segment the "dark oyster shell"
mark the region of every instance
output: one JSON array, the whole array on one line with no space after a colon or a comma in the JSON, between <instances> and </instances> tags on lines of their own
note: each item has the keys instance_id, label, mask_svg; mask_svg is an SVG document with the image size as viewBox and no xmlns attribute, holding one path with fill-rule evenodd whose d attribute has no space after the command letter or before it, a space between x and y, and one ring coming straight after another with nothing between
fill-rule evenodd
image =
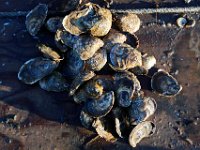
<instances>
[{"instance_id":1,"label":"dark oyster shell","mask_svg":"<svg viewBox=\"0 0 200 150\"><path fill-rule=\"evenodd\" d=\"M77 52L82 60L86 60L92 57L96 52L98 50L104 45L104 43L101 39L93 37L87 36L80 36L77 40L75 44L73 46L73 50Z\"/></svg>"},{"instance_id":2,"label":"dark oyster shell","mask_svg":"<svg viewBox=\"0 0 200 150\"><path fill-rule=\"evenodd\" d=\"M150 97L142 97L140 96L138 97L132 101L132 103L129 109L129 113L130 121L132 125L135 125L141 122L146 120L147 119L152 115L153 115L156 110L157 106L155 99L154 99Z\"/></svg>"},{"instance_id":3,"label":"dark oyster shell","mask_svg":"<svg viewBox=\"0 0 200 150\"><path fill-rule=\"evenodd\" d=\"M26 25L26 27L29 33L33 36L35 36L38 32L44 23L47 15L48 10L48 6L45 4L40 4L38 5L27 14L25 23Z\"/></svg>"},{"instance_id":4,"label":"dark oyster shell","mask_svg":"<svg viewBox=\"0 0 200 150\"><path fill-rule=\"evenodd\" d=\"M79 73L83 71L85 67L85 63L84 61L80 59L79 55L75 51L71 50L71 52L70 50L68 54L67 52L65 59L66 58L64 63L63 61L62 71L63 75L69 78L73 78L72 79L76 77Z\"/></svg>"},{"instance_id":5,"label":"dark oyster shell","mask_svg":"<svg viewBox=\"0 0 200 150\"><path fill-rule=\"evenodd\" d=\"M137 66L141 66L142 64L142 57L141 53L137 50L133 48L129 45L124 43L125 44L115 44L112 48L110 54L110 65L113 69L117 71L121 71L133 68Z\"/></svg>"},{"instance_id":6,"label":"dark oyster shell","mask_svg":"<svg viewBox=\"0 0 200 150\"><path fill-rule=\"evenodd\" d=\"M76 92L73 96L74 103L75 101L78 105L79 104L83 102L86 102L88 98L88 96L86 92L84 91L86 90L81 89L77 91Z\"/></svg>"},{"instance_id":7,"label":"dark oyster shell","mask_svg":"<svg viewBox=\"0 0 200 150\"><path fill-rule=\"evenodd\" d=\"M129 136L129 143L132 147L136 147L136 146L142 139L150 136L154 134L156 129L156 127L154 123L150 121L147 121L139 123L135 128L134 127Z\"/></svg>"},{"instance_id":8,"label":"dark oyster shell","mask_svg":"<svg viewBox=\"0 0 200 150\"><path fill-rule=\"evenodd\" d=\"M91 35L96 36L102 36L106 35L109 31L111 27L112 23L112 15L109 9L102 8L96 4L88 3L84 5L81 10L72 12L63 19L63 25L66 30L72 34L76 35L80 35L82 33L86 33L84 32L90 31Z\"/></svg>"},{"instance_id":9,"label":"dark oyster shell","mask_svg":"<svg viewBox=\"0 0 200 150\"><path fill-rule=\"evenodd\" d=\"M141 88L140 83L137 78L134 74L128 73L118 73L114 75L114 79L116 91L116 101L117 101L119 106L124 107L128 107L130 106L132 101L132 97L133 97L136 91L137 94Z\"/></svg>"},{"instance_id":10,"label":"dark oyster shell","mask_svg":"<svg viewBox=\"0 0 200 150\"><path fill-rule=\"evenodd\" d=\"M72 82L70 88L70 89L69 95L74 95L74 94L79 87L85 82L89 80L95 76L96 74L92 71L84 71L80 73L79 73Z\"/></svg>"},{"instance_id":11,"label":"dark oyster shell","mask_svg":"<svg viewBox=\"0 0 200 150\"><path fill-rule=\"evenodd\" d=\"M151 80L151 85L152 89L164 96L174 96L178 94L182 89L182 87L173 76L169 75L170 74L162 70L160 70L154 74Z\"/></svg>"},{"instance_id":12,"label":"dark oyster shell","mask_svg":"<svg viewBox=\"0 0 200 150\"><path fill-rule=\"evenodd\" d=\"M38 57L39 58L34 58L29 60L22 65L18 73L18 79L22 81L27 84L33 84L35 83L44 77L50 74L51 73L58 67L59 63L46 58Z\"/></svg>"},{"instance_id":13,"label":"dark oyster shell","mask_svg":"<svg viewBox=\"0 0 200 150\"><path fill-rule=\"evenodd\" d=\"M92 117L88 114L87 114L85 110L82 110L80 114L80 121L81 123L84 127L89 129L90 128L91 128L94 121L94 118Z\"/></svg>"},{"instance_id":14,"label":"dark oyster shell","mask_svg":"<svg viewBox=\"0 0 200 150\"><path fill-rule=\"evenodd\" d=\"M46 23L46 25L47 29L51 32L55 32L59 29L62 28L62 22L63 18L61 17L51 17L53 18L49 18Z\"/></svg>"},{"instance_id":15,"label":"dark oyster shell","mask_svg":"<svg viewBox=\"0 0 200 150\"><path fill-rule=\"evenodd\" d=\"M39 84L41 88L47 91L51 91L58 92L69 90L69 84L66 80L62 75L61 73L57 72L53 72L52 74L45 77L39 81Z\"/></svg>"},{"instance_id":16,"label":"dark oyster shell","mask_svg":"<svg viewBox=\"0 0 200 150\"><path fill-rule=\"evenodd\" d=\"M98 50L91 58L86 61L87 67L92 70L95 71L99 71L106 65L107 59L107 53L105 49L103 48L102 48Z\"/></svg>"},{"instance_id":17,"label":"dark oyster shell","mask_svg":"<svg viewBox=\"0 0 200 150\"><path fill-rule=\"evenodd\" d=\"M114 92L111 91L111 92L106 93L101 96L100 98L96 99L92 99L88 100L85 104L85 107L87 111L91 116L96 117L102 117L109 113L111 110L114 104L115 99L114 96Z\"/></svg>"}]
</instances>

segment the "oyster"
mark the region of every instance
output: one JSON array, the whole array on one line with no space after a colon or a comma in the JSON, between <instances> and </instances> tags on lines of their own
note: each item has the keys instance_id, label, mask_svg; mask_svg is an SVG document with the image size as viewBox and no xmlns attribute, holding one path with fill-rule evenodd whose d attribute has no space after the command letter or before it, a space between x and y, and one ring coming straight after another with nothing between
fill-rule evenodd
<instances>
[{"instance_id":1,"label":"oyster","mask_svg":"<svg viewBox=\"0 0 200 150\"><path fill-rule=\"evenodd\" d=\"M114 79L115 84L115 88L117 88L116 91L116 101L117 101L119 106L124 107L129 107L131 105L133 94L134 96L135 91L137 92L141 89L140 84L136 76L135 77L132 73L131 77L130 74L124 73L117 73L117 75L116 73L114 77L115 81Z\"/></svg>"},{"instance_id":2,"label":"oyster","mask_svg":"<svg viewBox=\"0 0 200 150\"><path fill-rule=\"evenodd\" d=\"M103 138L107 141L111 142L115 142L116 140L116 139L112 134L112 133L107 130L109 129L107 129L109 125L108 124L104 118L97 118L94 122L92 126L94 127L99 136Z\"/></svg>"},{"instance_id":3,"label":"oyster","mask_svg":"<svg viewBox=\"0 0 200 150\"><path fill-rule=\"evenodd\" d=\"M156 64L156 60L154 56L152 54L151 56L143 55L142 58L142 66L138 66L134 68L130 69L130 71L137 75L141 75L145 74L144 75L148 74L148 71Z\"/></svg>"},{"instance_id":4,"label":"oyster","mask_svg":"<svg viewBox=\"0 0 200 150\"><path fill-rule=\"evenodd\" d=\"M43 53L44 57L49 58L56 61L60 61L61 60L61 56L55 51L51 48L43 44L39 44L41 45L38 45L38 49Z\"/></svg>"},{"instance_id":5,"label":"oyster","mask_svg":"<svg viewBox=\"0 0 200 150\"><path fill-rule=\"evenodd\" d=\"M106 65L107 59L107 53L105 49L103 48L102 48L98 50L91 58L86 61L86 62L88 69L95 71L99 71Z\"/></svg>"},{"instance_id":6,"label":"oyster","mask_svg":"<svg viewBox=\"0 0 200 150\"><path fill-rule=\"evenodd\" d=\"M47 91L51 91L58 92L69 90L69 84L66 80L62 75L61 73L57 72L53 72L53 73L45 77L39 81L39 84L41 88Z\"/></svg>"},{"instance_id":7,"label":"oyster","mask_svg":"<svg viewBox=\"0 0 200 150\"><path fill-rule=\"evenodd\" d=\"M83 103L81 102L86 102L88 98L88 96L86 92L84 91L86 90L81 89L79 90L76 91L76 92L73 96L74 103L75 102L78 104Z\"/></svg>"},{"instance_id":8,"label":"oyster","mask_svg":"<svg viewBox=\"0 0 200 150\"><path fill-rule=\"evenodd\" d=\"M192 18L190 18L186 16L181 16L183 17L179 17L176 21L176 22L178 26L178 27L183 28L187 28L194 27L196 23L196 21Z\"/></svg>"},{"instance_id":9,"label":"oyster","mask_svg":"<svg viewBox=\"0 0 200 150\"><path fill-rule=\"evenodd\" d=\"M27 61L22 65L18 73L18 79L22 81L27 84L33 84L40 80L44 77L50 74L58 67L59 63L55 61L50 60L50 59L39 57L35 58L34 58Z\"/></svg>"},{"instance_id":10,"label":"oyster","mask_svg":"<svg viewBox=\"0 0 200 150\"><path fill-rule=\"evenodd\" d=\"M115 128L116 132L118 135L118 136L122 138L127 136L127 133L130 131L128 131L130 126L127 118L125 112L124 113L120 107L115 107L117 108L113 108L112 111L115 122Z\"/></svg>"},{"instance_id":11,"label":"oyster","mask_svg":"<svg viewBox=\"0 0 200 150\"><path fill-rule=\"evenodd\" d=\"M142 139L150 136L154 134L156 129L156 127L154 123L149 121L147 121L139 123L135 128L134 127L129 136L129 143L132 147L136 147L136 146Z\"/></svg>"},{"instance_id":12,"label":"oyster","mask_svg":"<svg viewBox=\"0 0 200 150\"><path fill-rule=\"evenodd\" d=\"M112 76L106 75L98 75L96 76L86 84L85 88L84 88L89 97L93 98L97 98L101 96L102 95L104 91L108 92L113 90L114 84L113 80L114 80Z\"/></svg>"},{"instance_id":13,"label":"oyster","mask_svg":"<svg viewBox=\"0 0 200 150\"><path fill-rule=\"evenodd\" d=\"M76 51L82 60L86 60L92 57L96 52L98 50L104 45L104 42L100 39L95 37L85 36L80 36L77 40L75 44L73 46L73 50Z\"/></svg>"},{"instance_id":14,"label":"oyster","mask_svg":"<svg viewBox=\"0 0 200 150\"><path fill-rule=\"evenodd\" d=\"M69 77L67 78L72 78L72 79L76 77L74 76L76 76L85 69L85 63L84 61L80 59L79 55L75 52L77 51L70 50L72 51L68 51L70 52L66 54L66 58L64 63L63 61L62 71L63 75Z\"/></svg>"},{"instance_id":15,"label":"oyster","mask_svg":"<svg viewBox=\"0 0 200 150\"><path fill-rule=\"evenodd\" d=\"M47 16L48 8L49 7L45 4L40 4L38 5L27 14L25 24L28 31L32 36L35 36L38 32L44 23Z\"/></svg>"},{"instance_id":16,"label":"oyster","mask_svg":"<svg viewBox=\"0 0 200 150\"><path fill-rule=\"evenodd\" d=\"M74 94L79 87L85 82L89 80L95 76L95 73L92 71L84 71L80 73L79 73L72 82L70 88L69 96L70 95L74 95Z\"/></svg>"},{"instance_id":17,"label":"oyster","mask_svg":"<svg viewBox=\"0 0 200 150\"><path fill-rule=\"evenodd\" d=\"M114 45L116 43L124 43L127 39L125 35L114 29L111 29L107 35L103 38L104 44L105 42L104 48L108 51L106 52L110 52L110 50Z\"/></svg>"},{"instance_id":18,"label":"oyster","mask_svg":"<svg viewBox=\"0 0 200 150\"><path fill-rule=\"evenodd\" d=\"M110 53L110 64L111 68L117 71L121 71L130 69L135 67L143 65L142 64L142 57L141 52L133 48L129 45L124 43L125 44L115 44L114 48L113 46Z\"/></svg>"},{"instance_id":19,"label":"oyster","mask_svg":"<svg viewBox=\"0 0 200 150\"><path fill-rule=\"evenodd\" d=\"M102 117L109 113L111 110L114 104L115 99L114 96L114 92L112 91L107 93L106 93L101 96L100 98L96 99L90 99L85 103L85 107L88 113L93 117Z\"/></svg>"},{"instance_id":20,"label":"oyster","mask_svg":"<svg viewBox=\"0 0 200 150\"><path fill-rule=\"evenodd\" d=\"M152 77L151 81L151 85L152 89L164 96L174 96L178 94L182 89L182 87L173 76L169 75L169 73L168 73L163 70L157 70L159 71L155 73Z\"/></svg>"},{"instance_id":21,"label":"oyster","mask_svg":"<svg viewBox=\"0 0 200 150\"><path fill-rule=\"evenodd\" d=\"M139 30L141 22L139 18L136 14L130 13L126 13L124 14L117 14L116 17L116 24L120 30L120 31L125 32L130 32L128 33L132 34Z\"/></svg>"},{"instance_id":22,"label":"oyster","mask_svg":"<svg viewBox=\"0 0 200 150\"><path fill-rule=\"evenodd\" d=\"M94 123L94 118L92 117L88 114L87 114L85 110L82 110L80 114L80 121L82 125L86 128L88 128L92 127L93 121Z\"/></svg>"},{"instance_id":23,"label":"oyster","mask_svg":"<svg viewBox=\"0 0 200 150\"><path fill-rule=\"evenodd\" d=\"M129 109L129 113L130 121L132 125L135 125L141 122L146 120L147 119L152 115L155 113L157 106L155 99L154 99L150 97L142 97L140 96L138 97L132 101L131 105Z\"/></svg>"},{"instance_id":24,"label":"oyster","mask_svg":"<svg viewBox=\"0 0 200 150\"><path fill-rule=\"evenodd\" d=\"M59 28L56 32L55 37L55 42L56 46L60 49L61 52L65 52L69 50L69 47L63 43L63 41L61 39L61 35L63 34L64 30L60 29Z\"/></svg>"},{"instance_id":25,"label":"oyster","mask_svg":"<svg viewBox=\"0 0 200 150\"><path fill-rule=\"evenodd\" d=\"M90 3L86 3L81 10L72 12L63 19L63 22L62 22L65 29L72 34L76 35L80 35L81 33L90 32L92 36L105 36L109 31L111 27L112 23L112 15L110 11L110 10L103 8L95 4Z\"/></svg>"},{"instance_id":26,"label":"oyster","mask_svg":"<svg viewBox=\"0 0 200 150\"><path fill-rule=\"evenodd\" d=\"M71 48L73 48L73 46L77 41L79 37L71 34L68 32L64 30L61 30L59 35L60 37L61 42L67 46Z\"/></svg>"},{"instance_id":27,"label":"oyster","mask_svg":"<svg viewBox=\"0 0 200 150\"><path fill-rule=\"evenodd\" d=\"M61 17L51 17L53 18L49 18L46 23L46 25L47 29L51 32L55 32L59 29L62 28L62 22L63 18Z\"/></svg>"}]
</instances>

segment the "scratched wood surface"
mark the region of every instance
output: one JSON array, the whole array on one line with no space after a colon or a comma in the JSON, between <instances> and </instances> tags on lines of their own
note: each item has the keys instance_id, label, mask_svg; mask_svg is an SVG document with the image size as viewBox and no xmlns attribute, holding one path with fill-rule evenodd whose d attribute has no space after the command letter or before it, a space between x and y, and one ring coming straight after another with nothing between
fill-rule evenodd
<instances>
[{"instance_id":1,"label":"scratched wood surface","mask_svg":"<svg viewBox=\"0 0 200 150\"><path fill-rule=\"evenodd\" d=\"M84 129L80 124L79 119L80 106L76 104L69 98L65 92L59 93L47 92L39 88L38 84L31 86L21 83L17 78L17 73L20 67L23 63L31 58L41 55L35 45L40 42L52 42L53 34L48 33L44 28L40 33L39 38L32 38L26 31L23 17L7 18L0 18L0 150L58 150L91 149L132 149L125 140L120 140L115 143L109 143L100 138L90 141L96 136L95 132ZM191 14L197 21L195 27L187 29L180 29L175 25L175 21L178 16L177 14L171 15L155 15L140 15L142 22L142 28L136 33L140 40L140 51L155 55L158 61L157 67L164 69L172 73L183 86L183 90L180 95L174 98L166 98L159 96L148 89L149 81L142 80L142 87L145 92L145 95L149 95L155 98L158 104L158 108L155 114L151 119L157 124L157 131L153 136L142 141L136 149L148 150L161 149L200 149L200 52L200 27L198 14ZM8 11L29 10L39 3L48 3L50 10L69 9L65 0L59 0L1 0L0 5L0 11ZM114 1L113 8L129 8L177 6L189 6L180 1L172 0L158 1L149 0L149 1L118 0ZM198 1L194 0L189 4L193 6L200 5ZM102 5L101 0L96 1ZM171 50L175 53L170 55Z\"/></svg>"}]
</instances>

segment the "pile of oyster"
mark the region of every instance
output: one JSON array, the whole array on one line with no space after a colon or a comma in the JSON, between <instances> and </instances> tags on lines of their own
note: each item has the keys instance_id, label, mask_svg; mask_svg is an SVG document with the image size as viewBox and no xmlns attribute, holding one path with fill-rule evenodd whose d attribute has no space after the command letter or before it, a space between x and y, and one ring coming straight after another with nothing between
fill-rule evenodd
<instances>
[{"instance_id":1,"label":"pile of oyster","mask_svg":"<svg viewBox=\"0 0 200 150\"><path fill-rule=\"evenodd\" d=\"M18 79L27 84L31 85L39 82L39 86L44 90L58 92L64 91L73 97L73 101L83 106L80 115L80 122L86 128L96 130L100 137L104 138L108 141L115 141L119 138L129 139L129 143L133 148L144 138L152 135L155 131L156 125L148 119L155 113L157 106L155 99L151 97L145 96L141 89L140 82L137 77L138 75L147 76L150 69L156 65L156 58L147 54L142 54L138 49L139 45L139 41L135 33L139 28L141 23L137 15L133 14L112 14L109 9L103 8L98 5L91 3L87 3L73 11L64 17L55 17L47 19L48 7L44 4L40 4L30 11L26 18L26 26L28 31L33 37L40 33L40 29L44 24L50 32L55 33L55 41L56 49L44 44L39 44L38 47L43 56L31 59L24 63L20 69L18 75ZM180 92L182 88L175 78L163 70L157 70L151 78L151 86L152 90L164 96L174 96ZM132 41L127 44L127 36L131 36Z\"/></svg>"}]
</instances>

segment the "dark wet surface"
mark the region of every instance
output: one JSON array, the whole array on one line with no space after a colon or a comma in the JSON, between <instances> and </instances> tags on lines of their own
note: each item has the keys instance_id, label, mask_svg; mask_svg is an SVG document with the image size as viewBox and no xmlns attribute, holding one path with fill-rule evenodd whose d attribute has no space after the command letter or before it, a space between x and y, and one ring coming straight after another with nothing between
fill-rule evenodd
<instances>
[{"instance_id":1,"label":"dark wet surface","mask_svg":"<svg viewBox=\"0 0 200 150\"><path fill-rule=\"evenodd\" d=\"M44 28L38 38L33 39L26 31L23 17L13 18L0 18L0 123L0 149L5 150L11 150L15 149L20 150L44 150L93 149L132 149L124 140L120 140L115 143L109 143L102 139L98 138L92 142L90 140L96 136L95 132L84 129L80 124L79 119L80 106L76 104L67 96L68 94L64 92L59 93L47 92L39 88L38 84L32 86L24 84L17 79L17 73L20 67L23 63L31 58L41 55L35 45L40 42L47 42L52 41L53 34L48 33ZM156 67L164 69L172 73L183 86L182 92L177 96L173 98L166 98L158 95L150 90L148 84L150 80L141 78L145 94L154 97L158 104L158 108L155 114L151 119L155 121L157 125L157 131L151 138L147 138L140 143L136 149L146 150L185 149L200 149L200 52L200 27L198 14L191 15L198 20L194 28L184 29L180 29L176 27L175 22L177 15L161 15L140 15L143 24L140 30L136 33L138 35L140 42L139 50L154 55L158 61ZM48 3L51 10L63 9L67 10L66 1L49 0L22 0L18 1L14 0L2 0L0 3L0 11L29 10L39 3ZM123 8L146 7L155 7L155 1L145 1L119 0L114 3L113 7ZM175 1L166 0L158 2L159 6L187 6L181 0ZM198 1L192 0L191 6L200 5Z\"/></svg>"}]
</instances>

